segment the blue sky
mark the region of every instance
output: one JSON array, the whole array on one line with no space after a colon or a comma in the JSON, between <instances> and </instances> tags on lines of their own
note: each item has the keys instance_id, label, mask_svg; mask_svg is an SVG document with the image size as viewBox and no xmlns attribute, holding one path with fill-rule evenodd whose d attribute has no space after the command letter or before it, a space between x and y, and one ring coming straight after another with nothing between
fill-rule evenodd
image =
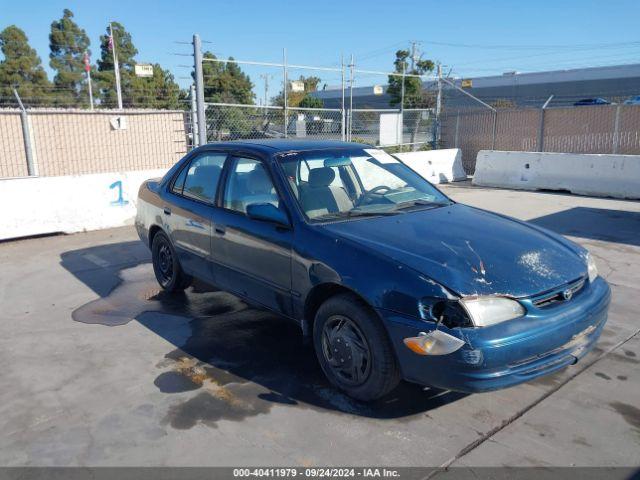
<instances>
[{"instance_id":1,"label":"blue sky","mask_svg":"<svg viewBox=\"0 0 640 480\"><path fill-rule=\"evenodd\" d=\"M233 1L186 1L114 0L108 1L0 0L0 29L14 23L24 30L48 69L48 35L51 21L61 16L63 8L70 8L91 39L95 60L98 50L98 39L110 19L120 21L132 34L141 62L158 62L172 71L182 85L188 84L189 69L181 67L192 60L172 53L189 53L189 46L173 42L189 41L195 31L208 43L203 46L217 54L245 60L281 61L283 47L287 48L289 62L327 66L338 65L341 53L354 55L359 69L390 70L395 49L407 46L410 40L418 40L426 58L440 61L457 76L500 74L505 71L532 71L630 63L640 63L640 4L637 0L603 1L584 0L488 1L467 1L395 0L382 2L354 0L307 2L255 0ZM278 81L280 72L274 69L246 68L254 82L261 86L260 72L273 74L272 84ZM339 83L339 76L323 74L323 81L331 85ZM382 83L381 78L360 78L360 85Z\"/></svg>"}]
</instances>

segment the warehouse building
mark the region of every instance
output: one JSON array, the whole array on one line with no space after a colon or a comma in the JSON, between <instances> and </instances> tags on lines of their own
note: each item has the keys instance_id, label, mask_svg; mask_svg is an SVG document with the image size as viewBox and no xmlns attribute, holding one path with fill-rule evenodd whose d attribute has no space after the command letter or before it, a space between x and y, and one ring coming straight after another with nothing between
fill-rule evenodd
<instances>
[{"instance_id":1,"label":"warehouse building","mask_svg":"<svg viewBox=\"0 0 640 480\"><path fill-rule=\"evenodd\" d=\"M481 77L449 79L459 87L487 103L505 107L541 107L550 96L554 96L549 106L567 106L585 98L601 98L613 103L620 103L631 97L640 95L640 64L573 69L530 73L508 72L501 75ZM381 94L374 94L374 85L353 88L353 108L391 108L385 85ZM453 108L467 105L474 102L462 93L450 86L444 84L443 91L446 107ZM321 99L327 108L339 108L341 104L341 89L338 87L316 92L312 95ZM425 89L435 91L438 86L432 81L422 83Z\"/></svg>"}]
</instances>

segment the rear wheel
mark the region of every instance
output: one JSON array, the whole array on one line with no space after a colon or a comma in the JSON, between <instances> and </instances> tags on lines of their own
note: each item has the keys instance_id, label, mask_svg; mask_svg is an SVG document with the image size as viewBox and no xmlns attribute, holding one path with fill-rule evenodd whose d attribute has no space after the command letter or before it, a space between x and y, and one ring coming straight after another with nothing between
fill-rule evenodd
<instances>
[{"instance_id":1,"label":"rear wheel","mask_svg":"<svg viewBox=\"0 0 640 480\"><path fill-rule=\"evenodd\" d=\"M396 387L400 379L399 369L389 340L385 330L379 319L362 300L353 295L341 294L327 300L319 309L316 315L313 334L315 351L324 373L331 382L350 396L363 401L371 401L381 397Z\"/></svg>"},{"instance_id":2,"label":"rear wheel","mask_svg":"<svg viewBox=\"0 0 640 480\"><path fill-rule=\"evenodd\" d=\"M163 232L159 232L153 237L152 248L152 262L155 275L158 282L163 289L170 292L184 291L192 282L192 278L184 273L180 267L176 253L167 235Z\"/></svg>"}]
</instances>

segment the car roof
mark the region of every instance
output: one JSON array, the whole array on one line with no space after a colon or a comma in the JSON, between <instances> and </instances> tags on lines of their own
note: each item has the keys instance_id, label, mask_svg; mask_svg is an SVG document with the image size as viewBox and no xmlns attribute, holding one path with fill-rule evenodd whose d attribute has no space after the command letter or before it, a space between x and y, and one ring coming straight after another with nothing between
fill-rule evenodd
<instances>
[{"instance_id":1,"label":"car roof","mask_svg":"<svg viewBox=\"0 0 640 480\"><path fill-rule=\"evenodd\" d=\"M360 143L329 140L287 139L251 139L209 143L205 147L244 148L251 150L257 150L266 153L271 153L293 151L313 150L320 149L353 148L371 147L372 146Z\"/></svg>"}]
</instances>

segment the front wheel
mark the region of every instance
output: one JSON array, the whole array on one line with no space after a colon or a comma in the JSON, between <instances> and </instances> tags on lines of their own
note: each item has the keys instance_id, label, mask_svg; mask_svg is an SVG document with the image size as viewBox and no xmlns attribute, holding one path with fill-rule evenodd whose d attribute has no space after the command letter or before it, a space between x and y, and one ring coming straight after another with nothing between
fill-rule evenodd
<instances>
[{"instance_id":1,"label":"front wheel","mask_svg":"<svg viewBox=\"0 0 640 480\"><path fill-rule=\"evenodd\" d=\"M162 232L158 232L153 238L152 247L152 262L155 275L158 282L163 289L169 292L175 292L182 291L188 287L192 282L192 278L184 273L181 268L176 254L172 244L166 234Z\"/></svg>"},{"instance_id":2,"label":"front wheel","mask_svg":"<svg viewBox=\"0 0 640 480\"><path fill-rule=\"evenodd\" d=\"M319 362L325 374L331 383L352 397L364 401L371 401L381 397L396 387L400 380L399 368L386 332L379 318L357 297L347 294L341 294L327 300L319 309L316 315L313 332L314 346Z\"/></svg>"}]
</instances>

